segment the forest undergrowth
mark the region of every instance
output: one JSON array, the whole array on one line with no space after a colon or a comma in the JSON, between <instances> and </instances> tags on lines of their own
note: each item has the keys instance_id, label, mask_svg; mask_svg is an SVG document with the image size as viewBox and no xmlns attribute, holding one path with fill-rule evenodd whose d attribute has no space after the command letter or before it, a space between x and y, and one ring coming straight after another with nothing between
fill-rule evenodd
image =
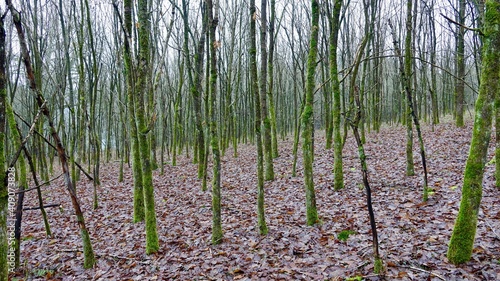
<instances>
[{"instance_id":1,"label":"forest undergrowth","mask_svg":"<svg viewBox=\"0 0 500 281\"><path fill-rule=\"evenodd\" d=\"M80 237L73 210L62 178L43 188L45 204L61 203L61 208L47 208L54 237L46 238L40 213L37 209L24 212L21 251L22 266L12 278L33 280L383 280L373 274L371 234L356 145L351 133L344 148L345 190L333 191L333 151L325 149L324 133L317 131L315 143L314 181L321 225L307 227L305 220L305 198L300 155L297 177L291 177L293 140L289 137L280 142L279 156L274 163L276 179L265 184L266 219L269 229L268 236L260 236L257 229L256 200L256 151L253 145L239 145L237 158L232 157L232 149L228 150L222 161L222 212L224 242L216 247L210 244L211 227L210 192L202 192L195 165L184 155L180 156L175 167L166 162L164 175L155 170L154 178L160 249L157 254L145 255L144 223L132 223L133 200L132 173L130 168L125 169L124 183L118 182L119 162L103 164L98 209L92 210L92 183L84 178L76 186L98 261L93 269L84 270ZM472 260L461 267L452 265L446 259L447 248L460 200L463 171L470 144L472 125L470 120L464 128L458 129L451 123L437 124L433 133L428 125L423 132L428 157L429 185L433 190L427 203L422 202L422 169L418 153L414 153L416 176L405 176L405 127L383 127L380 132L367 134L366 151L381 253L386 267L386 280L500 280L500 190L494 187L494 163L487 164L484 181L483 198ZM24 207L37 206L35 192L28 192ZM488 161L494 156L491 145Z\"/></svg>"}]
</instances>

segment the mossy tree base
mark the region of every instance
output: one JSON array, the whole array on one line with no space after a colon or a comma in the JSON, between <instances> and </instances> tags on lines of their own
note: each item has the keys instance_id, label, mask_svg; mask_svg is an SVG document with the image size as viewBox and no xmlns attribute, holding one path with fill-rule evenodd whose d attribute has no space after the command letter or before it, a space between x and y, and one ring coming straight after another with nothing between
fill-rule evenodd
<instances>
[{"instance_id":1,"label":"mossy tree base","mask_svg":"<svg viewBox=\"0 0 500 281\"><path fill-rule=\"evenodd\" d=\"M482 183L486 159L492 128L493 103L496 95L499 95L498 75L500 72L500 0L487 0L484 27L484 38L481 82L478 97L475 106L475 115L474 126L469 154L466 164L464 175L464 182L462 190L462 197L459 210L449 245L447 256L449 261L454 264L461 264L467 262L471 258L477 225L478 215L482 194Z\"/></svg>"}]
</instances>

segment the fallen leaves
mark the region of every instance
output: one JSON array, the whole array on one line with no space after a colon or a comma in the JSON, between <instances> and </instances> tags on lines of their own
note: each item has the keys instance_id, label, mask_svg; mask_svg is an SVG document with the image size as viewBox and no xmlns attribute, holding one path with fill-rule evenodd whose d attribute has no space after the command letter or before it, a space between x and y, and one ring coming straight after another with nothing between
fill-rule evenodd
<instances>
[{"instance_id":1,"label":"fallen leaves","mask_svg":"<svg viewBox=\"0 0 500 281\"><path fill-rule=\"evenodd\" d=\"M256 155L254 146L240 144L237 159L226 153L222 173L222 208L224 243L215 247L210 244L211 218L211 192L201 192L201 181L197 179L196 165L183 156L178 156L178 167L166 166L164 176L155 171L154 179L160 251L152 256L144 255L144 223L132 223L132 181L130 168L125 168L125 182L118 183L118 163L106 164L101 169L100 209L92 210L92 183L85 180L78 183L78 191L98 261L94 269L84 271L80 235L61 179L44 188L46 196L63 203L64 212L54 209L47 209L54 237L46 239L39 211L26 211L23 223L22 259L28 261L16 275L28 279L33 278L38 269L51 270L50 280L250 280L343 280L348 277L362 276L366 280L379 280L373 273L371 236L363 188L358 188L361 178L354 139L348 138L344 150L345 189L337 192L331 189L333 153L324 149L323 135L318 131L314 167L317 203L322 224L314 227L305 226L305 209L301 162L299 157L297 177L291 177L292 141L285 141L280 144L280 157L275 160L276 181L265 183L266 218L270 232L267 236L259 236L256 229ZM367 135L366 151L376 219L379 231L380 251L387 266L386 275L391 280L494 280L500 277L500 241L494 233L500 233L500 191L492 185L493 165L487 166L482 206L473 260L459 268L447 263L446 250L460 201L462 174L470 140L471 124L460 130L449 124L439 124L434 132L424 128L430 183L435 192L426 204L421 204L422 184L420 159L416 153L416 177L405 177L405 132L403 127L383 128L380 132ZM336 238L339 232L347 229L353 232L344 243ZM27 193L26 204L37 204L35 193Z\"/></svg>"}]
</instances>

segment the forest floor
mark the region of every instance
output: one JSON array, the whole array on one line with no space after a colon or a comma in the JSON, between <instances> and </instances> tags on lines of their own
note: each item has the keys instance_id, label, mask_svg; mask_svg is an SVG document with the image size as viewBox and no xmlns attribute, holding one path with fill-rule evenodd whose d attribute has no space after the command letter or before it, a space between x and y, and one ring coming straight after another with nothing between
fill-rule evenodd
<instances>
[{"instance_id":1,"label":"forest floor","mask_svg":"<svg viewBox=\"0 0 500 281\"><path fill-rule=\"evenodd\" d=\"M222 245L211 246L211 193L201 191L201 181L196 178L196 166L189 157L180 156L176 167L166 164L164 176L155 171L154 178L160 251L152 255L145 255L144 223L132 223L133 197L131 168L126 168L124 182L118 182L119 163L109 163L102 166L98 209L92 209L92 183L84 179L78 183L78 191L98 262L93 269L84 270L81 241L74 213L63 180L59 179L43 189L45 204L60 203L62 207L47 209L54 237L46 237L39 210L26 211L23 219L22 248L22 266L12 278L28 280L306 280L383 280L373 273L371 233L357 150L351 133L344 149L345 190L337 191L332 190L333 151L325 149L323 134L317 132L314 177L318 210L323 224L311 227L305 225L305 195L303 189L302 162L299 156L297 177L291 177L293 139L289 137L280 143L279 157L274 162L276 179L265 184L266 215L269 231L268 236L259 236L256 227L256 154L254 145L239 145L237 159L229 149L222 161L222 214L224 237ZM446 258L447 246L460 202L463 171L469 148L472 126L470 120L464 129L456 129L452 123L438 124L433 132L428 125L423 130L428 160L429 186L435 190L426 204L422 202L422 171L417 139L414 143L415 176L405 176L405 127L388 127L367 135L366 152L381 251L386 268L386 280L500 280L500 190L494 187L494 164L489 163L486 168L482 201L472 261L460 266L451 265ZM37 206L35 192L28 192L24 206ZM345 242L338 239L343 229L353 232ZM491 145L488 161L493 158L493 149Z\"/></svg>"}]
</instances>

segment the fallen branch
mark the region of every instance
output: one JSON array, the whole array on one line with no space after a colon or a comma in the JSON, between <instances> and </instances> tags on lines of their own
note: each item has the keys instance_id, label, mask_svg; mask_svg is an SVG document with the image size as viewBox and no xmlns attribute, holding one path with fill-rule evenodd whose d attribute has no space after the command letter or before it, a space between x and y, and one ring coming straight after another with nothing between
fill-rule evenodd
<instances>
[{"instance_id":1,"label":"fallen branch","mask_svg":"<svg viewBox=\"0 0 500 281\"><path fill-rule=\"evenodd\" d=\"M30 210L34 210L41 209L41 207L39 206L35 207L31 207L23 208L23 211ZM45 208L54 207L58 207L62 205L60 204L48 204L50 205L45 205L43 206L44 210Z\"/></svg>"},{"instance_id":2,"label":"fallen branch","mask_svg":"<svg viewBox=\"0 0 500 281\"><path fill-rule=\"evenodd\" d=\"M427 270L422 269L417 267L409 266L396 265L398 266L396 267L411 269L417 271L423 272L438 278L442 280L446 281L446 279L440 275Z\"/></svg>"}]
</instances>

